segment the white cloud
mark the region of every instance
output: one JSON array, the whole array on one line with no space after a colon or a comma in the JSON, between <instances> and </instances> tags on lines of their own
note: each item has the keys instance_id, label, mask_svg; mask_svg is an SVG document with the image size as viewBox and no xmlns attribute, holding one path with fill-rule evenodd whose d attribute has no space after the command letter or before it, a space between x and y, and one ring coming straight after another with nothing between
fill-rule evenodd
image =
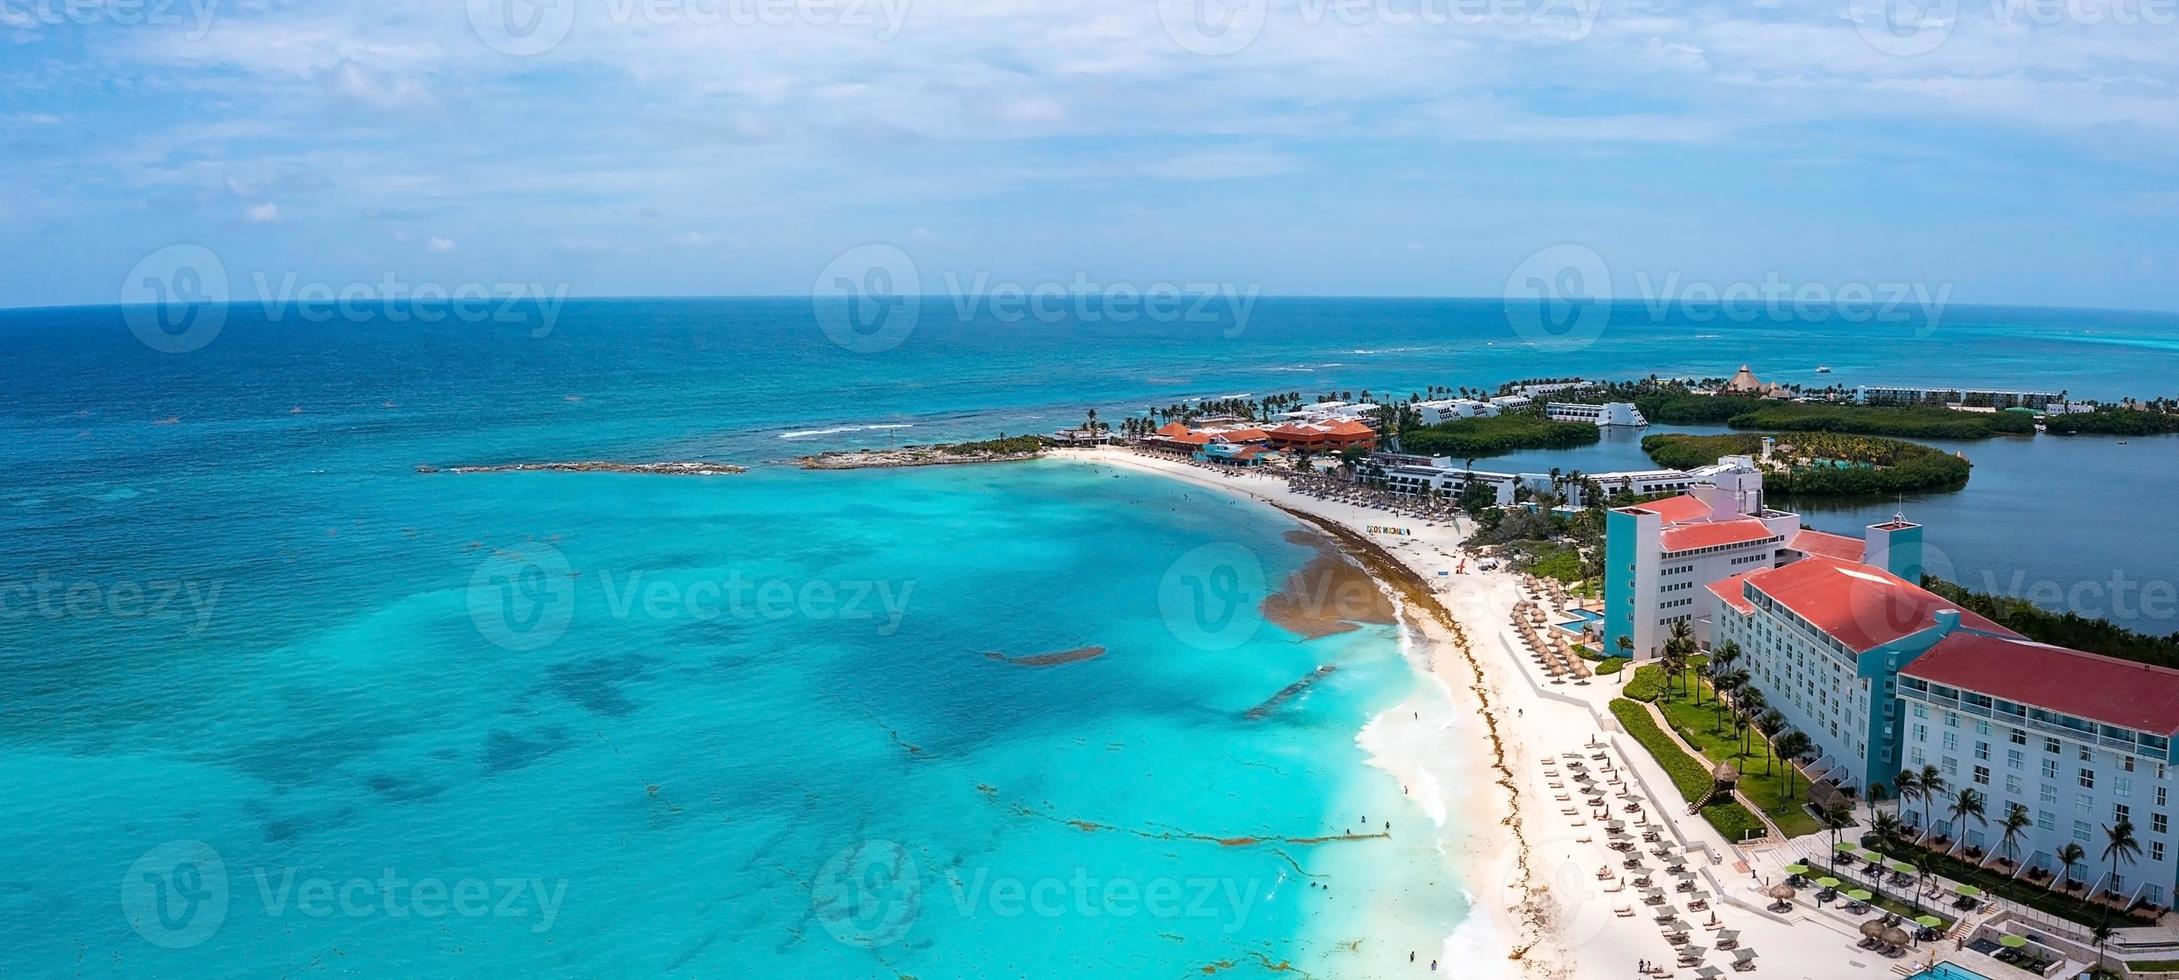
<instances>
[{"instance_id":1,"label":"white cloud","mask_svg":"<svg viewBox=\"0 0 2179 980\"><path fill-rule=\"evenodd\" d=\"M264 202L248 206L244 212L244 217L248 222L256 224L267 224L277 222L280 218L280 212L278 206L272 202Z\"/></svg>"},{"instance_id":2,"label":"white cloud","mask_svg":"<svg viewBox=\"0 0 2179 980\"><path fill-rule=\"evenodd\" d=\"M457 244L452 240L444 237L432 236L429 241L428 246L429 251L436 253L445 253L453 251Z\"/></svg>"}]
</instances>

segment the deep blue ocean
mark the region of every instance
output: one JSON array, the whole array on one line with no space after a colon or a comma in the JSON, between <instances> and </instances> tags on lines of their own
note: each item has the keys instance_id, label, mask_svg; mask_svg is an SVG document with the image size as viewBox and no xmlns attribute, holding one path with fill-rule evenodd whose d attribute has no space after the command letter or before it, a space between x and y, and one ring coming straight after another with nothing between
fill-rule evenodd
<instances>
[{"instance_id":1,"label":"deep blue ocean","mask_svg":"<svg viewBox=\"0 0 2179 980\"><path fill-rule=\"evenodd\" d=\"M1427 840L1272 845L1342 830L1363 812L1422 822L1353 742L1371 716L1420 693L1389 626L1306 640L1254 618L1252 599L1311 555L1273 511L1075 463L818 474L771 464L808 452L1036 431L1188 399L1295 391L1406 392L1540 376L1724 375L1746 362L1767 380L2063 388L2078 396L2157 395L2179 374L2179 316L1955 307L1939 322L1731 321L1629 308L1585 342L1539 344L1493 301L1262 299L1245 317L1174 323L966 318L937 302L886 345L842 342L808 300L587 300L498 322L426 322L404 309L319 318L237 304L199 350L155 350L116 308L0 312L0 849L15 867L0 890L0 976L973 976L1176 975L1230 960L1253 972L1283 961L1338 976L1370 896L1399 893L1417 920L1459 922L1467 899ZM1965 493L1810 510L1812 523L1844 532L1897 509L1926 524L1934 555L1971 586L2053 589L2085 612L2084 582L2133 582L2135 605L2099 613L2163 633L2176 613L2140 605L2174 579L2176 439L2032 438L1962 444L1978 466ZM729 478L417 473L417 466L577 459L709 459L753 467ZM1630 439L1499 462L1600 470L1648 465ZM1249 710L1327 663L1341 670L1265 715ZM1103 655L1036 665L1017 660L1088 647Z\"/></svg>"}]
</instances>

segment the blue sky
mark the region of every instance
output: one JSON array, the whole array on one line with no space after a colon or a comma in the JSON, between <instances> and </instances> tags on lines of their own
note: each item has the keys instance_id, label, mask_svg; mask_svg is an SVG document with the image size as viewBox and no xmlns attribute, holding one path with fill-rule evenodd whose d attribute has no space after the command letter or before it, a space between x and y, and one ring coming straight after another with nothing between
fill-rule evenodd
<instances>
[{"instance_id":1,"label":"blue sky","mask_svg":"<svg viewBox=\"0 0 2179 980\"><path fill-rule=\"evenodd\" d=\"M1538 250L1576 243L1604 258L1615 296L1640 296L1642 282L1927 283L1950 288L1951 301L2179 309L2179 31L2172 0L1942 0L1917 18L1864 0L1714 4L1609 0L1102 0L542 0L395 0L303 3L272 0L0 0L0 306L113 302L137 262L177 242L218 254L242 297L266 283L555 283L579 295L801 294L842 251L880 241L911 254L927 285L945 274L1033 282L1233 281L1273 294L1496 295ZM539 26L523 35L499 27L510 14ZM1208 32L1204 13L1233 18L1225 34Z\"/></svg>"}]
</instances>

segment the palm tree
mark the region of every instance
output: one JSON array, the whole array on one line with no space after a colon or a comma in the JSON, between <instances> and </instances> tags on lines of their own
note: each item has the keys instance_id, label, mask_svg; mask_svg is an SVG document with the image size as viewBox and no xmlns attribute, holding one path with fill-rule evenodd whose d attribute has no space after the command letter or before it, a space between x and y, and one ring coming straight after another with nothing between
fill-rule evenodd
<instances>
[{"instance_id":1,"label":"palm tree","mask_svg":"<svg viewBox=\"0 0 2179 980\"><path fill-rule=\"evenodd\" d=\"M1904 768L1895 775L1894 788L1903 810L1907 804L1923 799L1923 785L1918 771Z\"/></svg>"},{"instance_id":2,"label":"palm tree","mask_svg":"<svg viewBox=\"0 0 2179 980\"><path fill-rule=\"evenodd\" d=\"M1929 810L1932 805L1945 794L1949 787L1949 783L1938 768L1932 764L1924 764L1920 774L1921 797L1924 801L1924 813L1925 827L1930 815Z\"/></svg>"},{"instance_id":3,"label":"palm tree","mask_svg":"<svg viewBox=\"0 0 2179 980\"><path fill-rule=\"evenodd\" d=\"M1686 666L1687 658L1669 639L1663 649L1659 658L1660 666L1667 674L1667 692L1671 691L1680 679L1682 669Z\"/></svg>"},{"instance_id":4,"label":"palm tree","mask_svg":"<svg viewBox=\"0 0 2179 980\"><path fill-rule=\"evenodd\" d=\"M1843 803L1819 804L1818 811L1818 818L1830 834L1832 845L1831 856L1833 873L1837 873L1838 863L1838 845L1841 832L1847 827L1852 825L1852 809Z\"/></svg>"},{"instance_id":5,"label":"palm tree","mask_svg":"<svg viewBox=\"0 0 2179 980\"><path fill-rule=\"evenodd\" d=\"M2073 879L2073 869L2087 859L2086 851L2076 842L2067 842L2056 854L2056 859L2063 865L2059 886L2061 890L2069 890Z\"/></svg>"},{"instance_id":6,"label":"palm tree","mask_svg":"<svg viewBox=\"0 0 2179 980\"><path fill-rule=\"evenodd\" d=\"M1776 738L1786 729L1786 719L1777 708L1765 708L1756 721L1756 726L1772 749L1766 756L1765 776L1771 775L1773 763L1777 755Z\"/></svg>"},{"instance_id":7,"label":"palm tree","mask_svg":"<svg viewBox=\"0 0 2179 980\"><path fill-rule=\"evenodd\" d=\"M2117 872L2121 863L2131 864L2143 850L2135 838L2131 821L2122 817L2115 825L2103 827L2107 842L2101 855L2109 864L2109 877L2115 882L2118 876ZM2108 907L2103 917L2108 921ZM2106 892L2110 891L2112 886L2106 885Z\"/></svg>"},{"instance_id":8,"label":"palm tree","mask_svg":"<svg viewBox=\"0 0 2179 980\"><path fill-rule=\"evenodd\" d=\"M2115 934L2107 920L2096 925L2092 929L2092 937L2097 944L2098 956L2096 971L2099 977L2105 975L2104 968L2107 958L2106 950L2109 939Z\"/></svg>"},{"instance_id":9,"label":"palm tree","mask_svg":"<svg viewBox=\"0 0 2179 980\"><path fill-rule=\"evenodd\" d=\"M2033 824L2033 820L2025 806L2016 802L2009 805L2000 825L2001 833L2001 853L2009 866L2017 867L2017 846L2020 839Z\"/></svg>"},{"instance_id":10,"label":"palm tree","mask_svg":"<svg viewBox=\"0 0 2179 980\"><path fill-rule=\"evenodd\" d=\"M1871 820L1871 832L1877 838L1880 849L1888 849L1896 846L1903 830L1903 826L1897 816L1888 812L1878 812ZM1882 896L1882 886L1884 875L1879 872L1872 876L1880 901Z\"/></svg>"},{"instance_id":11,"label":"palm tree","mask_svg":"<svg viewBox=\"0 0 2179 980\"><path fill-rule=\"evenodd\" d=\"M1984 794L1972 788L1962 788L1947 811L1960 828L1963 840L1965 824L1970 819L1979 825L1987 825L1985 813L1987 800Z\"/></svg>"},{"instance_id":12,"label":"palm tree","mask_svg":"<svg viewBox=\"0 0 2179 980\"><path fill-rule=\"evenodd\" d=\"M1734 705L1738 719L1736 727L1740 736L1740 753L1744 758L1749 752L1747 734L1750 728L1757 727L1762 716L1768 707L1767 698L1762 691L1744 680L1734 698Z\"/></svg>"},{"instance_id":13,"label":"palm tree","mask_svg":"<svg viewBox=\"0 0 2179 980\"><path fill-rule=\"evenodd\" d=\"M1722 731L1727 697L1733 695L1736 690L1733 671L1718 673L1717 663L1714 659L1709 666L1712 674L1710 683L1716 697L1713 698L1714 719L1713 732ZM1698 698L1700 690L1698 686L1697 690Z\"/></svg>"},{"instance_id":14,"label":"palm tree","mask_svg":"<svg viewBox=\"0 0 2179 980\"><path fill-rule=\"evenodd\" d=\"M1788 776L1795 771L1791 761L1809 752L1813 747L1813 741L1804 733L1797 730L1787 730L1776 740L1775 747L1779 758L1786 763L1779 768L1779 777L1787 794L1787 798L1791 800L1793 786Z\"/></svg>"}]
</instances>

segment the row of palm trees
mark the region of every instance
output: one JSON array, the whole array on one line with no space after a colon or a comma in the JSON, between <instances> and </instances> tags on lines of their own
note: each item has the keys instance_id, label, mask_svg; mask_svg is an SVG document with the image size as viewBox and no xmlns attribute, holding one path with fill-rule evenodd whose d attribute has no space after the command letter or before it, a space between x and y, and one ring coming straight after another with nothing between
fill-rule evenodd
<instances>
[{"instance_id":1,"label":"row of palm trees","mask_svg":"<svg viewBox=\"0 0 2179 980\"><path fill-rule=\"evenodd\" d=\"M1930 809L1941 802L1955 825L1962 826L1971 821L1979 826L1988 826L1987 795L1969 786L1960 789L1947 800L1948 782L1936 765L1925 765L1918 769L1903 769L1895 778L1893 788L1902 804L1922 802L1922 824L1927 826ZM2122 864L2132 864L2142 852L2131 821L2124 818L2103 827L2105 843L2101 856L2114 876ZM2008 866L2017 866L2019 845L2035 822L2026 807L2018 802L2010 804L1998 825L2001 857ZM2078 842L2068 842L2053 855L2064 868L2059 881L2071 886L2074 868L2086 861L2088 855ZM1902 840L1908 828L1895 819Z\"/></svg>"},{"instance_id":2,"label":"row of palm trees","mask_svg":"<svg viewBox=\"0 0 2179 980\"><path fill-rule=\"evenodd\" d=\"M1760 736L1772 750L1765 758L1765 777L1776 775L1787 800L1792 798L1794 786L1790 779L1795 770L1791 762L1813 750L1814 743L1808 734L1789 727L1783 714L1769 705L1766 695L1752 683L1751 674L1740 665L1745 653L1737 643L1729 640L1717 646L1701 671L1716 696L1711 699L1716 715L1716 731L1721 733L1730 722L1738 739L1741 756L1749 754L1751 736ZM1674 622L1660 652L1660 663L1667 675L1667 687L1691 691L1696 704L1702 704L1702 693L1691 674L1698 647L1687 622Z\"/></svg>"}]
</instances>

